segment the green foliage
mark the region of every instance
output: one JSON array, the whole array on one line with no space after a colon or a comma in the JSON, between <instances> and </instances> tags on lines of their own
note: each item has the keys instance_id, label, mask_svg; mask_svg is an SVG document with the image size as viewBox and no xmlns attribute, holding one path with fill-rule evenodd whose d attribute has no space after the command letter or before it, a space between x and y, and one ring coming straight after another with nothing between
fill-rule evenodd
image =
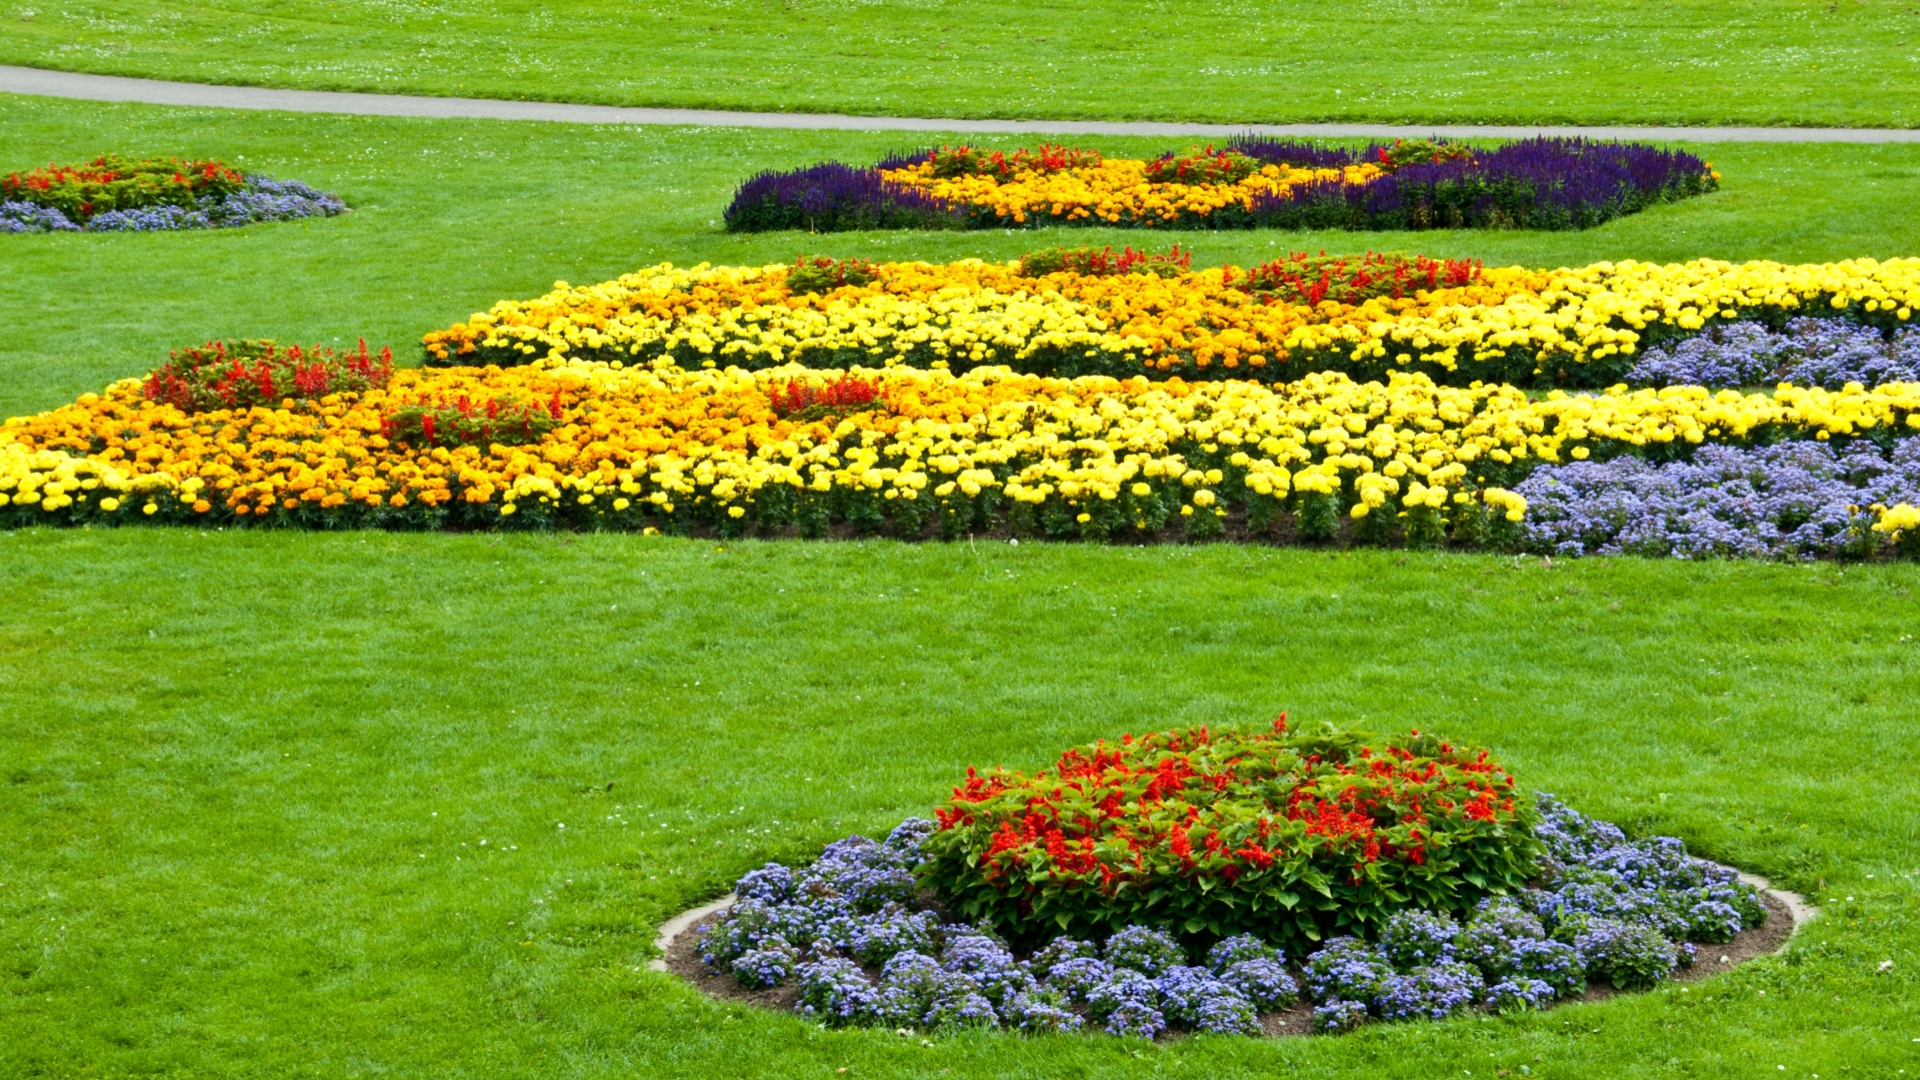
<instances>
[{"instance_id":1,"label":"green foliage","mask_svg":"<svg viewBox=\"0 0 1920 1080\"><path fill-rule=\"evenodd\" d=\"M1514 779L1482 750L1456 746L1431 734L1378 738L1355 732L1289 733L1282 717L1271 732L1212 731L1204 727L1076 747L1032 777L1002 769L969 776L937 815L940 827L924 844L923 878L952 910L1024 941L1052 935L1101 936L1128 925L1166 925L1207 942L1237 933L1256 933L1298 956L1312 943L1340 933L1365 934L1405 906L1462 912L1487 895L1516 893L1535 872L1541 845L1531 836L1532 812L1517 796Z\"/></svg>"},{"instance_id":2,"label":"green foliage","mask_svg":"<svg viewBox=\"0 0 1920 1080\"><path fill-rule=\"evenodd\" d=\"M1191 148L1183 154L1169 154L1150 160L1145 171L1148 180L1155 183L1226 184L1237 183L1260 171L1265 163L1247 155L1227 150L1216 150L1209 146Z\"/></svg>"},{"instance_id":3,"label":"green foliage","mask_svg":"<svg viewBox=\"0 0 1920 1080\"><path fill-rule=\"evenodd\" d=\"M924 155L935 176L945 178L980 175L990 175L1003 180L1010 180L1019 173L1028 171L1045 173L1097 166L1103 158L1099 151L1043 143L1035 149L1020 148L1011 154L998 150L987 150L965 145L955 147L943 146Z\"/></svg>"},{"instance_id":4,"label":"green foliage","mask_svg":"<svg viewBox=\"0 0 1920 1080\"><path fill-rule=\"evenodd\" d=\"M810 259L799 257L788 272L786 280L789 291L794 294L814 294L828 292L844 286L863 286L871 284L878 278L873 262L857 258L838 260L823 256Z\"/></svg>"},{"instance_id":5,"label":"green foliage","mask_svg":"<svg viewBox=\"0 0 1920 1080\"><path fill-rule=\"evenodd\" d=\"M1431 163L1470 159L1472 155L1471 149L1464 144L1439 142L1427 139L1397 139L1390 145L1378 150L1378 164L1387 171L1392 172L1410 164Z\"/></svg>"},{"instance_id":6,"label":"green foliage","mask_svg":"<svg viewBox=\"0 0 1920 1080\"><path fill-rule=\"evenodd\" d=\"M330 347L317 344L306 350L297 344L283 347L271 339L248 339L230 342L218 341L170 352L168 362L148 375L143 384L143 394L150 400L167 403L190 413L219 409L275 408L287 399L312 400L336 393L356 393L387 384L393 372L392 351L384 346L378 355L371 354L362 338L355 352L338 353Z\"/></svg>"},{"instance_id":7,"label":"green foliage","mask_svg":"<svg viewBox=\"0 0 1920 1080\"><path fill-rule=\"evenodd\" d=\"M385 419L385 437L399 443L415 447L517 445L537 442L557 424L559 412L557 402L551 406L520 401L510 396L495 397L479 403L464 396L452 402L440 401L402 406Z\"/></svg>"},{"instance_id":8,"label":"green foliage","mask_svg":"<svg viewBox=\"0 0 1920 1080\"><path fill-rule=\"evenodd\" d=\"M111 153L77 165L52 164L23 173L14 172L0 179L0 201L23 201L59 210L74 222L84 222L98 213L166 205L191 206L202 196L231 194L244 184L243 176L220 161L159 158L132 160Z\"/></svg>"},{"instance_id":9,"label":"green foliage","mask_svg":"<svg viewBox=\"0 0 1920 1080\"><path fill-rule=\"evenodd\" d=\"M1092 276L1117 276L1129 274L1145 274L1166 278L1177 277L1191 269L1192 253L1175 244L1169 253L1157 254L1126 247L1116 256L1110 247L1056 247L1024 254L1020 258L1018 271L1022 276L1039 277L1054 273L1069 272Z\"/></svg>"}]
</instances>

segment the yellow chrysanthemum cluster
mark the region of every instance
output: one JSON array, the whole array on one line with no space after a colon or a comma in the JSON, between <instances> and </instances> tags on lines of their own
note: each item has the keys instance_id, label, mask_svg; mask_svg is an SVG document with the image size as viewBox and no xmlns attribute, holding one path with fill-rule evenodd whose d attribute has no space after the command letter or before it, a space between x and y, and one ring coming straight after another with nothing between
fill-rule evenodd
<instances>
[{"instance_id":1,"label":"yellow chrysanthemum cluster","mask_svg":"<svg viewBox=\"0 0 1920 1080\"><path fill-rule=\"evenodd\" d=\"M1173 223L1185 215L1204 217L1226 207L1250 208L1259 196L1284 194L1295 187L1317 182L1365 183L1383 174L1374 164L1318 169L1270 163L1240 181L1221 183L1187 183L1151 180L1147 160L1108 158L1092 164L1064 169L1020 169L1004 180L992 173L939 177L931 161L880 173L888 182L919 190L953 205L972 207L1019 225L1036 218L1073 222L1095 219L1113 224Z\"/></svg>"},{"instance_id":2,"label":"yellow chrysanthemum cluster","mask_svg":"<svg viewBox=\"0 0 1920 1080\"><path fill-rule=\"evenodd\" d=\"M385 388L266 408L190 413L144 400L134 379L0 429L0 521L183 520L277 520L309 525L397 523L486 527L513 520L591 528L823 529L835 521L917 535L935 521L947 533L999 523L1058 535L1105 536L1121 530L1156 531L1176 515L1201 533L1235 509L1257 530L1289 511L1303 521L1375 516L1439 537L1520 520L1526 505L1506 487L1532 465L1665 444L1861 435L1877 429L1920 430L1920 383L1831 391L1782 387L1772 395L1686 388L1530 398L1512 386L1442 387L1417 374L1372 384L1323 373L1288 384L1048 378L986 368L963 374L900 368L824 373L792 366L768 370L624 367L575 361L502 369L401 370ZM555 426L525 446L401 444L387 420L400 408L426 400L549 401ZM869 407L779 415L775 395L795 382L859 381L875 394Z\"/></svg>"},{"instance_id":3,"label":"yellow chrysanthemum cluster","mask_svg":"<svg viewBox=\"0 0 1920 1080\"><path fill-rule=\"evenodd\" d=\"M1244 288L1248 276L1235 268L1211 268L1164 279L1151 275L1091 276L1065 272L1028 279L1014 265L979 262L880 264L873 283L796 296L787 287L787 267L658 266L589 287L556 283L555 291L530 301L506 301L423 339L431 362L516 364L534 359L671 360L682 366L770 367L792 362L818 368L865 366L1003 366L1038 374L1172 375L1280 380L1331 367L1375 378L1417 365L1454 383L1566 372L1575 383L1603 385L1612 378L1574 378L1622 370L1650 333L1687 333L1713 322L1769 312L1831 312L1873 320L1907 321L1920 303L1920 259L1866 260L1824 264L1732 263L1702 260L1681 264L1608 263L1563 270L1487 269L1472 285L1345 303L1293 304Z\"/></svg>"}]
</instances>

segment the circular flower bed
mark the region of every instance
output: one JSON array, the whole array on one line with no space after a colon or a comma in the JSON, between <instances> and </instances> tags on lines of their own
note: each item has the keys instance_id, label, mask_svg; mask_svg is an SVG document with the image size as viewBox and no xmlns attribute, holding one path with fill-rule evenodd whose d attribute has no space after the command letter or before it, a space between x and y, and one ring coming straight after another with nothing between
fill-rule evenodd
<instances>
[{"instance_id":1,"label":"circular flower bed","mask_svg":"<svg viewBox=\"0 0 1920 1080\"><path fill-rule=\"evenodd\" d=\"M82 165L50 165L24 173L11 173L0 179L0 233L87 231L158 231L235 227L256 223L340 215L349 209L342 199L295 181L281 181L240 172L219 161L158 158L131 160L108 154Z\"/></svg>"},{"instance_id":2,"label":"circular flower bed","mask_svg":"<svg viewBox=\"0 0 1920 1080\"><path fill-rule=\"evenodd\" d=\"M1759 893L1729 870L1689 856L1673 837L1631 841L1616 826L1584 816L1546 795L1524 796L1490 754L1418 734L1380 739L1348 733L1291 734L1281 719L1272 732L1175 731L1070 749L1051 772L970 774L933 820L910 818L881 841L849 836L800 869L772 863L739 879L733 905L699 932L698 961L745 993L831 1026L866 1025L927 1031L989 1026L1029 1032L1091 1030L1150 1038L1171 1032L1257 1034L1288 1029L1338 1032L1371 1022L1543 1008L1600 984L1644 990L1695 964L1696 944L1748 939L1768 915Z\"/></svg>"}]
</instances>

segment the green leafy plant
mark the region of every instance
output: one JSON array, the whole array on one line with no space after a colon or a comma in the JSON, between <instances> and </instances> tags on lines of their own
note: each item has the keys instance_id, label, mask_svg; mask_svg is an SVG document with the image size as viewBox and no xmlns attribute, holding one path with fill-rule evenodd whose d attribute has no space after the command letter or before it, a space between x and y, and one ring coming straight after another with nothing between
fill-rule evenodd
<instances>
[{"instance_id":1,"label":"green leafy plant","mask_svg":"<svg viewBox=\"0 0 1920 1080\"><path fill-rule=\"evenodd\" d=\"M1251 156L1225 149L1216 151L1210 146L1192 147L1184 154L1167 154L1149 161L1146 167L1146 178L1153 183L1219 184L1237 183L1258 172L1265 163Z\"/></svg>"},{"instance_id":2,"label":"green leafy plant","mask_svg":"<svg viewBox=\"0 0 1920 1080\"><path fill-rule=\"evenodd\" d=\"M1155 254L1127 247L1117 256L1110 247L1057 247L1027 253L1021 257L1018 271L1022 276L1039 277L1054 273L1068 272L1086 276L1113 276L1138 273L1168 278L1176 277L1191 270L1192 253L1175 245L1169 253Z\"/></svg>"},{"instance_id":3,"label":"green leafy plant","mask_svg":"<svg viewBox=\"0 0 1920 1080\"><path fill-rule=\"evenodd\" d=\"M105 155L81 165L49 165L23 173L10 173L0 181L0 201L22 201L56 209L75 221L82 222L99 212L164 205L192 206L201 195L229 195L246 183L243 175L217 160L186 160L175 158L124 159L118 155Z\"/></svg>"},{"instance_id":4,"label":"green leafy plant","mask_svg":"<svg viewBox=\"0 0 1920 1080\"><path fill-rule=\"evenodd\" d=\"M967 146L952 147L944 146L926 153L925 158L933 166L933 175L945 178L974 175L990 175L1006 180L1021 172L1054 172L1098 166L1103 159L1099 151L1064 147L1043 143L1036 150L1020 149L1011 154L996 150L989 151Z\"/></svg>"},{"instance_id":5,"label":"green leafy plant","mask_svg":"<svg viewBox=\"0 0 1920 1080\"><path fill-rule=\"evenodd\" d=\"M219 409L243 409L259 406L275 407L286 399L311 400L335 393L360 392L386 384L393 374L391 350L384 347L377 355L370 353L363 338L355 351L343 353L318 345L306 350L298 345L282 346L271 339L250 339L230 342L215 340L199 346L169 352L169 362L149 374L142 387L145 397L193 413Z\"/></svg>"},{"instance_id":6,"label":"green leafy plant","mask_svg":"<svg viewBox=\"0 0 1920 1080\"><path fill-rule=\"evenodd\" d=\"M877 266L873 262L856 258L837 260L826 257L805 258L800 256L787 274L787 285L790 292L797 295L825 293L844 286L865 286L873 283L878 277Z\"/></svg>"},{"instance_id":7,"label":"green leafy plant","mask_svg":"<svg viewBox=\"0 0 1920 1080\"><path fill-rule=\"evenodd\" d=\"M1478 280L1483 269L1479 260L1437 260L1425 256L1367 252L1361 256L1328 256L1323 250L1317 257L1300 252L1260 264L1235 281L1229 267L1227 283L1250 293L1262 300L1313 305L1329 300L1343 304L1358 304L1377 297L1402 298L1422 290L1463 287Z\"/></svg>"},{"instance_id":8,"label":"green leafy plant","mask_svg":"<svg viewBox=\"0 0 1920 1080\"><path fill-rule=\"evenodd\" d=\"M1377 147L1375 151L1376 163L1387 172L1394 172L1407 165L1433 163L1472 159L1472 151L1467 146L1424 139L1410 140L1400 139L1387 146Z\"/></svg>"},{"instance_id":9,"label":"green leafy plant","mask_svg":"<svg viewBox=\"0 0 1920 1080\"><path fill-rule=\"evenodd\" d=\"M1535 872L1541 844L1530 833L1535 816L1508 773L1487 752L1418 733L1382 738L1355 732L1292 733L1281 716L1270 731L1176 730L1071 748L1050 772L970 771L947 805L936 812L939 828L924 844L923 879L958 916L987 920L1008 936L1026 941L1061 932L1097 936L1128 925L1160 924L1200 938L1252 931L1294 950L1335 933L1365 934L1402 907L1462 912L1486 895L1516 893Z\"/></svg>"},{"instance_id":10,"label":"green leafy plant","mask_svg":"<svg viewBox=\"0 0 1920 1080\"><path fill-rule=\"evenodd\" d=\"M397 409L385 418L383 435L395 442L412 446L461 446L522 445L538 441L557 424L563 412L558 391L548 403L523 402L508 395L476 401L464 395L454 400L414 404Z\"/></svg>"}]
</instances>

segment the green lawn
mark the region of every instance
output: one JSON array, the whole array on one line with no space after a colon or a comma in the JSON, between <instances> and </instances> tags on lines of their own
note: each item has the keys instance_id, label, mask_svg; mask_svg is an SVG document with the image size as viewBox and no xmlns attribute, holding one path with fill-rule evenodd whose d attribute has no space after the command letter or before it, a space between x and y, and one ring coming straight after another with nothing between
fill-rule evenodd
<instances>
[{"instance_id":1,"label":"green lawn","mask_svg":"<svg viewBox=\"0 0 1920 1080\"><path fill-rule=\"evenodd\" d=\"M1920 10L1884 0L1691 0L1657 5L1641 0L1297 0L1269 5L1176 0L1130 5L1107 0L919 0L913 3L849 3L842 0L684 0L671 4L584 0L558 8L525 0L397 5L376 0L285 0L183 5L146 0L10 1L1 8L0 62L207 82L609 103L942 116L1201 120L1230 123L1315 121L1728 123L1910 127L1920 123Z\"/></svg>"},{"instance_id":2,"label":"green lawn","mask_svg":"<svg viewBox=\"0 0 1920 1080\"><path fill-rule=\"evenodd\" d=\"M148 530L0 533L0 1077L621 1077L1462 1077L1810 1077L1887 1080L1920 1073L1920 768L1912 706L1920 697L1920 565L1848 567L1279 551L1264 548L682 541L623 536L327 534ZM1524 780L1640 832L1663 831L1813 895L1827 912L1786 954L1702 985L1521 1018L1382 1027L1351 1038L1283 1041L941 1038L817 1030L793 1018L714 1003L645 967L656 925L769 857L803 858L830 839L927 811L968 763L1037 767L1070 742L1176 723L1262 722L1283 707L1302 720L1439 729L1493 746ZM39 410L152 366L168 347L221 335L392 342L411 360L417 335L489 304L655 262L786 260L796 254L1003 258L1059 242L1142 243L1136 231L726 236L715 224L734 183L754 170L901 147L899 136L271 116L0 97L0 169L121 152L210 154L342 192L360 209L343 219L181 235L0 237L0 414ZM1713 146L1725 191L1578 234L1178 234L1205 262L1254 260L1288 248L1392 248L1533 264L1704 256L1806 260L1920 252L1920 146Z\"/></svg>"},{"instance_id":3,"label":"green lawn","mask_svg":"<svg viewBox=\"0 0 1920 1080\"><path fill-rule=\"evenodd\" d=\"M1200 264L1258 262L1288 250L1410 250L1499 264L1580 265L1603 259L1774 258L1793 262L1920 253L1920 145L1720 145L1698 148L1724 173L1723 191L1576 233L1156 232L1100 229L944 233L724 234L717 221L737 182L765 167L790 167L829 157L863 163L907 144L899 134L673 129L239 113L0 96L0 170L88 158L105 151L210 155L342 193L358 210L339 219L192 233L6 236L0 268L0 417L39 410L153 367L170 349L220 336L390 343L408 363L418 358L418 337L504 298L538 295L556 279L594 282L659 260L761 263L814 254L904 258L1007 257L1058 244L1189 244ZM1114 151L1165 149L1170 141L1105 139L1098 145Z\"/></svg>"},{"instance_id":4,"label":"green lawn","mask_svg":"<svg viewBox=\"0 0 1920 1080\"><path fill-rule=\"evenodd\" d=\"M324 535L132 530L0 536L0 1076L15 1077L732 1077L891 1076L1489 1077L1524 1064L1544 1078L1811 1076L1885 1079L1920 1070L1920 930L1920 774L1911 703L1920 697L1920 567L1584 562L1231 548L714 543L617 537ZM1072 742L1170 724L1262 722L1284 707L1299 720L1438 729L1493 746L1524 780L1642 832L1658 830L1814 895L1828 910L1786 954L1700 986L1512 1019L1385 1027L1352 1038L1137 1045L1110 1039L940 1038L930 1048L880 1032L823 1033L795 1018L715 1003L644 966L659 919L718 893L744 869L929 809L968 763L1037 767Z\"/></svg>"}]
</instances>

